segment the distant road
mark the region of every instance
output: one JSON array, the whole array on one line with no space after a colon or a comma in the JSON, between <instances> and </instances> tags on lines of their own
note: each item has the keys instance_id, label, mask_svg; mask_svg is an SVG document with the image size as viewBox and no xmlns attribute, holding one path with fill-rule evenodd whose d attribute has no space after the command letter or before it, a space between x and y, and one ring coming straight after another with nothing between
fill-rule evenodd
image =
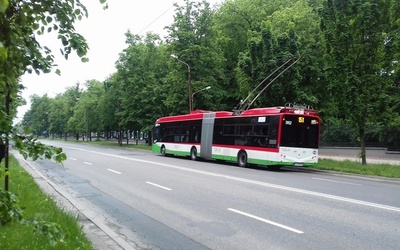
<instances>
[{"instance_id":1,"label":"distant road","mask_svg":"<svg viewBox=\"0 0 400 250\"><path fill-rule=\"evenodd\" d=\"M136 249L353 249L397 249L400 244L399 229L400 207L400 182L376 178L362 178L353 176L328 174L318 172L287 169L279 171L270 171L263 169L240 168L232 164L222 164L212 161L192 161L188 159L157 156L148 151L78 144L52 141L54 145L62 147L69 157L62 167L48 161L39 161L34 164L50 180L67 193L82 206L81 210L90 211L116 234ZM338 154L330 149L320 149L321 155ZM347 149L343 153L351 154Z\"/></svg>"}]
</instances>

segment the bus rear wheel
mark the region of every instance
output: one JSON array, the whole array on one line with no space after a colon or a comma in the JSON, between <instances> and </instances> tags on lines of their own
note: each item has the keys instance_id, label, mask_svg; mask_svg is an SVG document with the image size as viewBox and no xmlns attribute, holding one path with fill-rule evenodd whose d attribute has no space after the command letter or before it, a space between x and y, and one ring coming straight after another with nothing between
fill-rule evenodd
<instances>
[{"instance_id":1,"label":"bus rear wheel","mask_svg":"<svg viewBox=\"0 0 400 250\"><path fill-rule=\"evenodd\" d=\"M243 168L248 166L247 157L247 153L244 151L240 151L238 154L237 159L238 165L239 167L243 167Z\"/></svg>"},{"instance_id":2,"label":"bus rear wheel","mask_svg":"<svg viewBox=\"0 0 400 250\"><path fill-rule=\"evenodd\" d=\"M198 159L197 154L197 149L196 147L192 147L191 150L190 154L191 160L196 161Z\"/></svg>"}]
</instances>

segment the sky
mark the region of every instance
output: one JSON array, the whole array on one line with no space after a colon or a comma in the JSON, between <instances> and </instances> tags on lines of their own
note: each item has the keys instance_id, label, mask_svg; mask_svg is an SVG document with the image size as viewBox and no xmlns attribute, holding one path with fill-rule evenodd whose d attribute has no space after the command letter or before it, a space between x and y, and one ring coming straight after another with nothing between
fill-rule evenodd
<instances>
[{"instance_id":1,"label":"sky","mask_svg":"<svg viewBox=\"0 0 400 250\"><path fill-rule=\"evenodd\" d=\"M30 109L29 97L34 94L41 96L47 93L51 97L55 97L57 94L65 92L67 87L74 86L77 82L82 84L89 80L95 79L103 82L107 77L116 72L115 65L119 55L126 47L124 34L129 30L134 34L138 34L143 36L148 32L152 32L160 35L163 37L168 34L164 28L173 22L174 9L173 4L177 2L180 6L184 4L184 0L107 0L109 8L104 10L98 0L80 0L87 8L89 14L88 18L83 19L75 24L76 31L85 37L89 45L89 50L87 54L89 62L83 64L73 51L67 61L62 57L59 51L61 47L61 42L57 40L55 34L49 34L37 38L42 46L47 46L52 50L55 57L55 62L58 66L53 69L58 68L61 72L61 76L54 73L36 75L35 73L22 75L21 82L26 88L22 91L22 97L27 101L27 105L22 106L18 108L17 120L21 120L25 112ZM225 0L207 0L212 5L220 3Z\"/></svg>"}]
</instances>

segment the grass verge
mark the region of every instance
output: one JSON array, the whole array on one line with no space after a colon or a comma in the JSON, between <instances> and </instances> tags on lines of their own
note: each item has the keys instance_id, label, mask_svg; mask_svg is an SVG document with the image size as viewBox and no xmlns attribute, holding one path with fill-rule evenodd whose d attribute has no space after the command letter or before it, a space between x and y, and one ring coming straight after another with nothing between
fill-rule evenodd
<instances>
[{"instance_id":1,"label":"grass verge","mask_svg":"<svg viewBox=\"0 0 400 250\"><path fill-rule=\"evenodd\" d=\"M400 166L396 165L386 164L371 164L363 165L358 162L347 160L342 161L338 161L326 159L320 159L317 165L312 168L323 170L337 171L338 172L355 174L371 176L376 176L392 178L400 178Z\"/></svg>"},{"instance_id":2,"label":"grass verge","mask_svg":"<svg viewBox=\"0 0 400 250\"><path fill-rule=\"evenodd\" d=\"M98 140L94 139L91 141L85 141L73 139L69 139L66 141L63 139L40 139L44 141L49 140L60 141L74 143L87 144L94 145L109 146L123 148L133 148L138 149L151 150L151 146L147 145L141 143L136 145L136 144L135 140L130 140L128 145L124 139L122 145L120 145L114 140Z\"/></svg>"},{"instance_id":3,"label":"grass verge","mask_svg":"<svg viewBox=\"0 0 400 250\"><path fill-rule=\"evenodd\" d=\"M23 210L23 219L42 223L40 230L43 234L34 233L34 226L30 224L16 222L14 221L0 227L0 249L4 250L25 249L33 250L52 249L79 249L83 250L88 249L93 249L91 242L86 237L81 226L79 225L77 215L59 208L52 198L45 194L36 183L30 174L25 171L14 157L10 154L9 177L9 191L16 195L18 200L18 204ZM61 237L55 237L53 228L46 226L52 224L57 226L60 230ZM4 173L0 179L0 188L4 188ZM53 241L53 246L50 241Z\"/></svg>"}]
</instances>

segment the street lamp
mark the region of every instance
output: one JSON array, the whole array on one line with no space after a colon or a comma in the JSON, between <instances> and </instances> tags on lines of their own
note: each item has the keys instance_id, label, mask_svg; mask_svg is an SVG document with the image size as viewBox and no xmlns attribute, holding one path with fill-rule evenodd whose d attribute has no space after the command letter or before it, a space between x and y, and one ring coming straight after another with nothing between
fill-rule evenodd
<instances>
[{"instance_id":1,"label":"street lamp","mask_svg":"<svg viewBox=\"0 0 400 250\"><path fill-rule=\"evenodd\" d=\"M192 86L191 81L190 68L189 64L179 59L177 55L171 54L171 57L177 60L183 64L187 66L188 70L188 89L189 105L189 114L192 110Z\"/></svg>"},{"instance_id":2,"label":"street lamp","mask_svg":"<svg viewBox=\"0 0 400 250\"><path fill-rule=\"evenodd\" d=\"M204 88L194 92L191 97L192 104L191 105L194 109L193 99L194 101L194 95L202 91L208 90L212 87L210 86L208 86Z\"/></svg>"}]
</instances>

